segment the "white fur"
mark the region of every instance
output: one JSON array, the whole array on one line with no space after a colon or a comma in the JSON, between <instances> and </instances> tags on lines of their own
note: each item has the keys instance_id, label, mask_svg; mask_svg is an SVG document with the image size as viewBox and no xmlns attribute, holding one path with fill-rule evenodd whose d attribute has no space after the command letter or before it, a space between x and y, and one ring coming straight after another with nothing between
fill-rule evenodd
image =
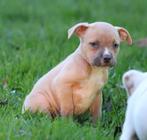
<instances>
[{"instance_id":1,"label":"white fur","mask_svg":"<svg viewBox=\"0 0 147 140\"><path fill-rule=\"evenodd\" d=\"M111 53L108 48L105 48L104 53L104 55L111 55Z\"/></svg>"},{"instance_id":2,"label":"white fur","mask_svg":"<svg viewBox=\"0 0 147 140\"><path fill-rule=\"evenodd\" d=\"M137 140L136 138L132 138L135 133L138 136L139 140L147 140L147 73L144 73L139 71L133 70L129 70L131 71L126 72L123 77L123 83L128 93L128 89L128 88L130 84L133 85L131 88L130 92L128 94L129 96L128 100L128 104L126 113L125 122L124 121L122 136L121 134L120 140Z\"/></svg>"}]
</instances>

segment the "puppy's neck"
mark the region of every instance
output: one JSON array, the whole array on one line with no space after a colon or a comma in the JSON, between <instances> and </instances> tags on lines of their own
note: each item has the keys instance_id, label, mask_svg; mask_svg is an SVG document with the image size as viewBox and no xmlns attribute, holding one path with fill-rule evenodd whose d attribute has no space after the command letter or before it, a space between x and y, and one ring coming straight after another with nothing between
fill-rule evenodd
<instances>
[{"instance_id":1,"label":"puppy's neck","mask_svg":"<svg viewBox=\"0 0 147 140\"><path fill-rule=\"evenodd\" d=\"M88 63L90 65L87 60L87 57L86 56L82 50L81 44L80 43L78 47L75 51L75 53L77 53L83 60L84 58L84 62L85 60L87 64Z\"/></svg>"}]
</instances>

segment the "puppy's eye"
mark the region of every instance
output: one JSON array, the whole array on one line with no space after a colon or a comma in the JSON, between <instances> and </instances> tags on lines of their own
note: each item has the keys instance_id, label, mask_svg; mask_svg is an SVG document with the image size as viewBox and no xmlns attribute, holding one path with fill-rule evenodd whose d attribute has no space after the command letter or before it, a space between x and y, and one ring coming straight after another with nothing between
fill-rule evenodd
<instances>
[{"instance_id":1,"label":"puppy's eye","mask_svg":"<svg viewBox=\"0 0 147 140\"><path fill-rule=\"evenodd\" d=\"M117 49L119 46L119 44L115 43L112 45L114 46L112 47Z\"/></svg>"},{"instance_id":2,"label":"puppy's eye","mask_svg":"<svg viewBox=\"0 0 147 140\"><path fill-rule=\"evenodd\" d=\"M98 43L94 42L93 42L88 43L92 46L90 47L97 48L98 48Z\"/></svg>"}]
</instances>

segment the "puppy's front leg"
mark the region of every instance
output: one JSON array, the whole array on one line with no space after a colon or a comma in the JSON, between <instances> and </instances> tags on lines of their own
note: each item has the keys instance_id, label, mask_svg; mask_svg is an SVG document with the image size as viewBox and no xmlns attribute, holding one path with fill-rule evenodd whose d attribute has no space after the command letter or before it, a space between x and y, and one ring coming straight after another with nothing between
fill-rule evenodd
<instances>
[{"instance_id":1,"label":"puppy's front leg","mask_svg":"<svg viewBox=\"0 0 147 140\"><path fill-rule=\"evenodd\" d=\"M61 116L73 116L74 110L74 106L72 94L73 94L71 90L69 88L67 91L67 88L65 93L64 91L64 93L60 98L60 102L61 100L60 105L60 112Z\"/></svg>"},{"instance_id":2,"label":"puppy's front leg","mask_svg":"<svg viewBox=\"0 0 147 140\"><path fill-rule=\"evenodd\" d=\"M101 117L101 113L102 103L102 93L100 90L99 92L95 99L90 108L90 112L92 115L92 120L94 124L97 120L97 119Z\"/></svg>"},{"instance_id":3,"label":"puppy's front leg","mask_svg":"<svg viewBox=\"0 0 147 140\"><path fill-rule=\"evenodd\" d=\"M72 84L69 84L65 83L62 79L62 81L58 78L55 82L54 87L54 91L57 97L57 101L59 106L59 111L61 116L72 116L74 112L74 108L73 97L73 92L71 87L70 85Z\"/></svg>"}]
</instances>

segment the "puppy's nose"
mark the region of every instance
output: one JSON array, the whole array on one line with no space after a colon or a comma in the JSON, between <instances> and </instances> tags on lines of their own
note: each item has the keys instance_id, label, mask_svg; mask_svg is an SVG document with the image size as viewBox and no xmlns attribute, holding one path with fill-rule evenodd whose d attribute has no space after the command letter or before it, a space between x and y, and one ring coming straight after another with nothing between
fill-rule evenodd
<instances>
[{"instance_id":1,"label":"puppy's nose","mask_svg":"<svg viewBox=\"0 0 147 140\"><path fill-rule=\"evenodd\" d=\"M108 54L107 54L103 56L104 63L109 63L111 61L112 57L112 55Z\"/></svg>"}]
</instances>

